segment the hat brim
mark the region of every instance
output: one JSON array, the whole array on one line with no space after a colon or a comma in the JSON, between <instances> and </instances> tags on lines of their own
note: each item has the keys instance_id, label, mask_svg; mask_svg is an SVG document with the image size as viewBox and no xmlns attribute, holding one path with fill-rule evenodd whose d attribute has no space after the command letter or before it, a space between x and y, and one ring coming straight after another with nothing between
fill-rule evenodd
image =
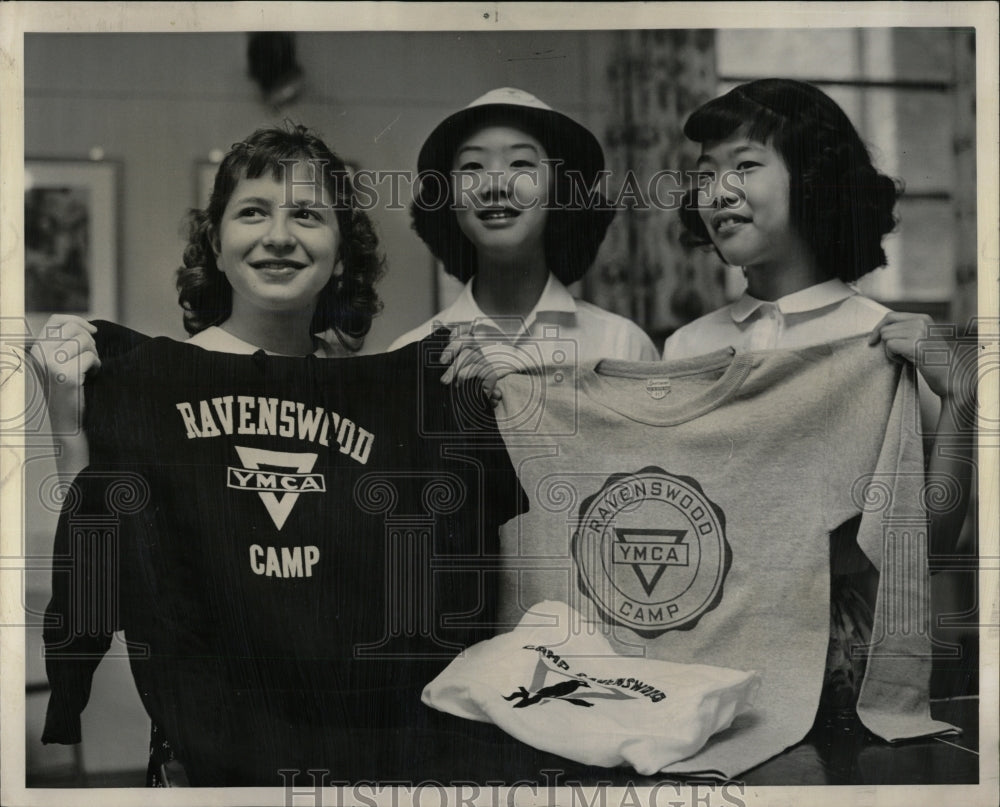
<instances>
[{"instance_id":1,"label":"hat brim","mask_svg":"<svg viewBox=\"0 0 1000 807\"><path fill-rule=\"evenodd\" d=\"M600 171L604 170L604 153L596 137L586 128L567 116L555 111L520 105L499 103L473 106L457 111L443 120L425 140L418 157L418 172L435 171L445 175L451 171L454 154L465 138L474 130L490 124L511 125L522 129L538 139L545 149L549 158L562 160L562 170L578 170L589 185L593 183Z\"/></svg>"}]
</instances>

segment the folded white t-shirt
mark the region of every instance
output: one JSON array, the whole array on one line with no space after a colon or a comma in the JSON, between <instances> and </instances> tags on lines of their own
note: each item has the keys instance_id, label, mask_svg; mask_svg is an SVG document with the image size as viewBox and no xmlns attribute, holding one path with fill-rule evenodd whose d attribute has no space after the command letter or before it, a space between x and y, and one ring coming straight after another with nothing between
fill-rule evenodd
<instances>
[{"instance_id":1,"label":"folded white t-shirt","mask_svg":"<svg viewBox=\"0 0 1000 807\"><path fill-rule=\"evenodd\" d=\"M629 764L642 774L652 774L699 751L713 733L729 727L735 717L750 708L761 679L756 672L693 664L684 664L616 654L601 633L602 627L582 620L579 614L563 602L545 601L533 607L514 631L474 645L457 658L423 690L423 701L431 707L464 718L493 723L517 739L539 749L590 765L610 767Z\"/></svg>"}]
</instances>

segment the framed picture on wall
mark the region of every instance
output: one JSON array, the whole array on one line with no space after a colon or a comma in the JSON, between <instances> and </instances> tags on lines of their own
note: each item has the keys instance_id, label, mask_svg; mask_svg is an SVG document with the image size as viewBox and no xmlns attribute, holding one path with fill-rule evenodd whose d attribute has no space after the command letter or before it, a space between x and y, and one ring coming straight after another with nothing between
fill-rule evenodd
<instances>
[{"instance_id":1,"label":"framed picture on wall","mask_svg":"<svg viewBox=\"0 0 1000 807\"><path fill-rule=\"evenodd\" d=\"M54 313L76 314L88 318L114 319L117 314L118 279L118 165L110 162L26 159L25 164L25 314L34 327Z\"/></svg>"}]
</instances>

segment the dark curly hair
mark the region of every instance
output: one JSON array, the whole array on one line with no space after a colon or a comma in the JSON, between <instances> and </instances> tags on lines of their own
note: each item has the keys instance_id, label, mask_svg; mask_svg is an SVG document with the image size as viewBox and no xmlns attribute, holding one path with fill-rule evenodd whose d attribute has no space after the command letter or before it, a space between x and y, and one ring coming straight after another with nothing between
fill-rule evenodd
<instances>
[{"instance_id":1,"label":"dark curly hair","mask_svg":"<svg viewBox=\"0 0 1000 807\"><path fill-rule=\"evenodd\" d=\"M588 169L581 173L562 170L560 165L554 165L554 178L544 235L545 264L561 282L568 285L580 279L593 263L608 228L615 215L615 209L592 186L596 180ZM476 248L461 230L455 213L450 176L436 170L422 172L411 209L412 227L442 263L447 273L466 283L478 269ZM487 125L509 125L528 133L542 144L550 161L563 160L560 143L553 133L509 113L477 118L465 131L466 135ZM591 186L583 188L580 181Z\"/></svg>"},{"instance_id":2,"label":"dark curly hair","mask_svg":"<svg viewBox=\"0 0 1000 807\"><path fill-rule=\"evenodd\" d=\"M329 281L320 294L310 327L311 333L319 333L332 328L341 342L351 350L359 349L381 304L374 286L385 269L373 225L367 215L356 207L353 184L345 163L317 136L301 125L287 124L283 127L262 128L232 147L219 166L208 206L205 210L192 210L188 217L188 241L176 282L186 330L192 335L228 319L232 309L232 289L226 276L217 266L214 247L225 208L239 181L244 178L255 179L269 173L280 182L284 166L281 161L304 159L318 162L323 166L325 185L333 200L340 238L338 258L344 271Z\"/></svg>"},{"instance_id":3,"label":"dark curly hair","mask_svg":"<svg viewBox=\"0 0 1000 807\"><path fill-rule=\"evenodd\" d=\"M811 250L823 273L850 282L887 263L881 240L897 223L893 210L903 184L878 172L864 143L843 110L826 93L807 83L788 79L772 78L748 82L705 104L690 115L684 127L684 134L697 144L724 139L744 126L747 139L772 146L784 160L790 177L790 220ZM695 246L712 244L691 190L679 215L686 229L684 244Z\"/></svg>"}]
</instances>

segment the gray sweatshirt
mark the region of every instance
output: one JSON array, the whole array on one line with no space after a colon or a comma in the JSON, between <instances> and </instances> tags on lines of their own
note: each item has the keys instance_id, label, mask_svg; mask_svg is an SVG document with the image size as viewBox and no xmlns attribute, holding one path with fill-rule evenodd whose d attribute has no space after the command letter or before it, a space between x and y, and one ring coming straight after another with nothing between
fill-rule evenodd
<instances>
[{"instance_id":1,"label":"gray sweatshirt","mask_svg":"<svg viewBox=\"0 0 1000 807\"><path fill-rule=\"evenodd\" d=\"M713 772L733 777L801 740L813 724L822 684L829 631L829 535L840 523L861 514L857 544L881 573L871 647L857 649L869 657L857 711L867 727L887 741L953 731L930 717L928 693L931 659L922 448L913 367L891 362L863 336L800 349L737 354L730 350L660 364L604 360L597 366L553 368L504 377L498 420L532 509L505 527L502 539L506 566L501 614L515 624L536 601L562 600L584 615L584 629L603 632L619 654L759 671L763 682L754 707L692 757L664 768L672 772Z\"/></svg>"}]
</instances>

